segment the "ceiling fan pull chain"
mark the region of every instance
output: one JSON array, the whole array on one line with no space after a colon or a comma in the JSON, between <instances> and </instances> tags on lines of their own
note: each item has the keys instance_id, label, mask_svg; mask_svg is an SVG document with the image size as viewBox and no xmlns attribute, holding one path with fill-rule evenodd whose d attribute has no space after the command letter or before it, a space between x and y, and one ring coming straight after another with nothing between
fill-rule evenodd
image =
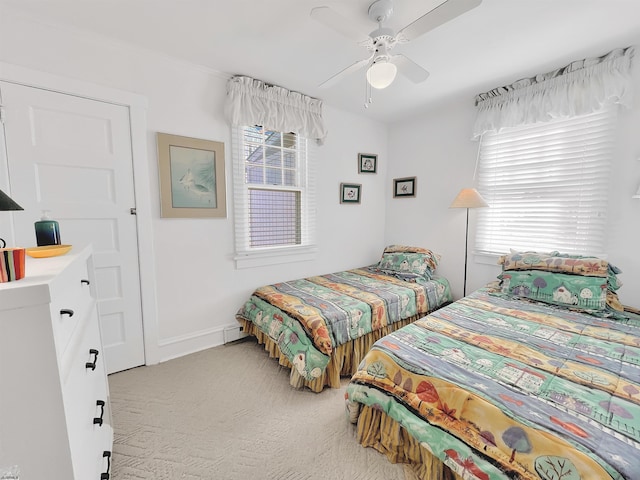
<instances>
[{"instance_id":1,"label":"ceiling fan pull chain","mask_svg":"<svg viewBox=\"0 0 640 480\"><path fill-rule=\"evenodd\" d=\"M365 109L369 107L369 106L372 102L372 93L371 86L365 77L365 100L364 107Z\"/></svg>"}]
</instances>

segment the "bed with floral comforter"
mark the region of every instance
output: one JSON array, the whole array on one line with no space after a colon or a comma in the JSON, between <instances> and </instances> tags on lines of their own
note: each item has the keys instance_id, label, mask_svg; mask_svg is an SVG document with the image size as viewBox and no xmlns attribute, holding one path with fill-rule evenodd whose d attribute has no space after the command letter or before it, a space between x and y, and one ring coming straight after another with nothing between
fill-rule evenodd
<instances>
[{"instance_id":1,"label":"bed with floral comforter","mask_svg":"<svg viewBox=\"0 0 640 480\"><path fill-rule=\"evenodd\" d=\"M557 254L539 255L541 265L530 254L525 263L516 264L521 258L504 257L500 285L483 288L379 340L365 357L347 388L346 401L351 421L358 424L358 441L387 455L391 461L411 463L419 478L586 480L640 478L640 317L621 308L616 302L617 270L605 262L596 267L591 258L576 265L575 258ZM601 300L596 302L593 295L602 291ZM549 270L560 276L548 277Z\"/></svg>"},{"instance_id":2,"label":"bed with floral comforter","mask_svg":"<svg viewBox=\"0 0 640 480\"><path fill-rule=\"evenodd\" d=\"M428 249L394 245L386 248L380 261L375 265L268 285L256 289L235 316L245 332L256 337L281 364L291 368L291 384L296 387L307 386L317 392L328 386L339 389L341 376L352 374L364 355L376 340L400 327L404 326L451 301L450 287L447 279L434 275L439 257Z\"/></svg>"}]
</instances>

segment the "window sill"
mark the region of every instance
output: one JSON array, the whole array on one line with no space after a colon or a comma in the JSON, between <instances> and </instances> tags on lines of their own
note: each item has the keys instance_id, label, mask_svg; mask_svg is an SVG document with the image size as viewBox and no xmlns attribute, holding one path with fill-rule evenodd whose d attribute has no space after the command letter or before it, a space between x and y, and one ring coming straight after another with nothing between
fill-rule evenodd
<instances>
[{"instance_id":1,"label":"window sill","mask_svg":"<svg viewBox=\"0 0 640 480\"><path fill-rule=\"evenodd\" d=\"M254 252L237 253L234 259L237 269L251 268L288 263L314 260L317 256L317 248L314 246L308 246L304 247L299 247L265 250Z\"/></svg>"}]
</instances>

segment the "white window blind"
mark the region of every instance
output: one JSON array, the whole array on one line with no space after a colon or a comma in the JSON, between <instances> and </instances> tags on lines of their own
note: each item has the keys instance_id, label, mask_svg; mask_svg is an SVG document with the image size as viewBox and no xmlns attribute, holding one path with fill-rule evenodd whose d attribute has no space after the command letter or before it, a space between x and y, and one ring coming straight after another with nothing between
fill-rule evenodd
<instances>
[{"instance_id":1,"label":"white window blind","mask_svg":"<svg viewBox=\"0 0 640 480\"><path fill-rule=\"evenodd\" d=\"M521 127L507 128L498 133L490 132L483 134L480 145L478 172L478 189L491 208L479 209L476 237L476 252L483 254L502 254L514 250L557 251L580 254L602 254L605 250L605 234L610 165L612 157L617 108L611 105L595 113Z\"/></svg>"},{"instance_id":2,"label":"white window blind","mask_svg":"<svg viewBox=\"0 0 640 480\"><path fill-rule=\"evenodd\" d=\"M269 256L273 259L266 264L292 260L273 260L275 255L299 255L301 250L313 246L315 229L315 184L311 158L313 148L308 140L295 134L268 130L258 126L234 127L233 138L234 166L234 198L236 245L237 260L243 257Z\"/></svg>"}]
</instances>

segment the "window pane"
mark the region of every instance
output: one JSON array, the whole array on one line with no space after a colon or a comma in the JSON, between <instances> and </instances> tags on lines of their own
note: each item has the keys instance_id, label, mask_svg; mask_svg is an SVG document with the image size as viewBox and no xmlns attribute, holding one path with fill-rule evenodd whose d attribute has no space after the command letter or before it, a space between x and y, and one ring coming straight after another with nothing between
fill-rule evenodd
<instances>
[{"instance_id":1,"label":"window pane","mask_svg":"<svg viewBox=\"0 0 640 480\"><path fill-rule=\"evenodd\" d=\"M301 243L300 198L300 192L275 190L249 189L249 215L250 247L260 247L284 245L297 245Z\"/></svg>"},{"instance_id":2,"label":"window pane","mask_svg":"<svg viewBox=\"0 0 640 480\"><path fill-rule=\"evenodd\" d=\"M296 166L296 161L295 163L296 156L296 152L294 151L288 150L284 150L283 153L283 166L286 168L295 168Z\"/></svg>"},{"instance_id":3,"label":"window pane","mask_svg":"<svg viewBox=\"0 0 640 480\"><path fill-rule=\"evenodd\" d=\"M282 185L282 171L279 169L270 168L266 168L266 184L271 185Z\"/></svg>"},{"instance_id":4,"label":"window pane","mask_svg":"<svg viewBox=\"0 0 640 480\"><path fill-rule=\"evenodd\" d=\"M296 135L293 133L287 133L283 134L283 147L288 148L295 148L296 144Z\"/></svg>"},{"instance_id":5,"label":"window pane","mask_svg":"<svg viewBox=\"0 0 640 480\"><path fill-rule=\"evenodd\" d=\"M262 127L258 126L252 126L246 127L244 133L245 137L245 141L255 143L261 144L263 140L263 131Z\"/></svg>"},{"instance_id":6,"label":"window pane","mask_svg":"<svg viewBox=\"0 0 640 480\"><path fill-rule=\"evenodd\" d=\"M282 150L279 148L270 147L266 147L266 161L267 165L272 166L280 167L282 163Z\"/></svg>"},{"instance_id":7,"label":"window pane","mask_svg":"<svg viewBox=\"0 0 640 480\"><path fill-rule=\"evenodd\" d=\"M257 167L247 166L246 171L246 183L257 184L264 184L264 171L262 167Z\"/></svg>"},{"instance_id":8,"label":"window pane","mask_svg":"<svg viewBox=\"0 0 640 480\"><path fill-rule=\"evenodd\" d=\"M296 186L296 172L292 170L285 170L283 171L284 177L284 185L289 186Z\"/></svg>"},{"instance_id":9,"label":"window pane","mask_svg":"<svg viewBox=\"0 0 640 480\"><path fill-rule=\"evenodd\" d=\"M263 163L263 148L261 145L257 146L249 144L245 145L245 157L247 162L256 164L259 163Z\"/></svg>"},{"instance_id":10,"label":"window pane","mask_svg":"<svg viewBox=\"0 0 640 480\"><path fill-rule=\"evenodd\" d=\"M282 136L281 132L270 131L266 131L265 134L266 138L265 143L268 145L272 145L280 147L281 145L281 140Z\"/></svg>"}]
</instances>

